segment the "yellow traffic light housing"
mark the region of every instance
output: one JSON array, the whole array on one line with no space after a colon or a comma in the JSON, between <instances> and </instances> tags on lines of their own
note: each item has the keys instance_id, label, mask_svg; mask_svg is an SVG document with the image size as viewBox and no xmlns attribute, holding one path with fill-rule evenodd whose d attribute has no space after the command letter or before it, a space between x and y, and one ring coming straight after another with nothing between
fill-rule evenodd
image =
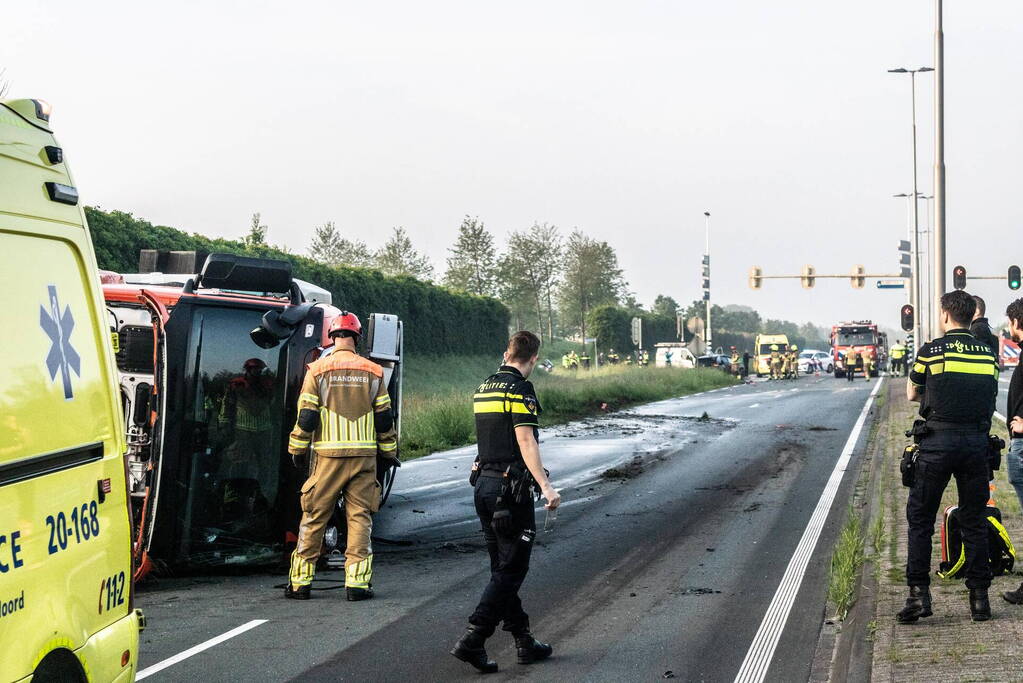
<instances>
[{"instance_id":1,"label":"yellow traffic light housing","mask_svg":"<svg viewBox=\"0 0 1023 683\"><path fill-rule=\"evenodd\" d=\"M852 287L855 289L863 289L865 285L865 267L862 265L857 265L852 269L850 278Z\"/></svg>"},{"instance_id":2,"label":"yellow traffic light housing","mask_svg":"<svg viewBox=\"0 0 1023 683\"><path fill-rule=\"evenodd\" d=\"M810 265L805 265L802 270L801 281L803 288L808 289L813 288L815 283L815 268Z\"/></svg>"},{"instance_id":3,"label":"yellow traffic light housing","mask_svg":"<svg viewBox=\"0 0 1023 683\"><path fill-rule=\"evenodd\" d=\"M762 287L762 268L754 266L750 269L749 278L749 285L751 289L758 290Z\"/></svg>"}]
</instances>

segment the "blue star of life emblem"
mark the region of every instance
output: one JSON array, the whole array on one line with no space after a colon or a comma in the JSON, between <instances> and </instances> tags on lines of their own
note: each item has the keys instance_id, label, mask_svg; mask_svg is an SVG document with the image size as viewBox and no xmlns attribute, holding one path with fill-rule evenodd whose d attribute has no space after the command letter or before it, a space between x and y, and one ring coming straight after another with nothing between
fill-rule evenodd
<instances>
[{"instance_id":1,"label":"blue star of life emblem","mask_svg":"<svg viewBox=\"0 0 1023 683\"><path fill-rule=\"evenodd\" d=\"M52 381L60 371L65 400L73 399L73 392L71 380L71 370L80 378L80 357L71 344L70 337L74 328L74 319L69 306L65 306L61 314L56 285L48 285L49 312L44 306L40 306L40 325L52 342L46 358L46 365Z\"/></svg>"}]
</instances>

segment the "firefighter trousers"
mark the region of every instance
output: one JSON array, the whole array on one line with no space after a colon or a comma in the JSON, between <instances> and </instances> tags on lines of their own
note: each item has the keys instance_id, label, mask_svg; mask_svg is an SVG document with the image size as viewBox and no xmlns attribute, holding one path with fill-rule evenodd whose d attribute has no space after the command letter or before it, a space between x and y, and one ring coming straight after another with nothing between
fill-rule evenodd
<instances>
[{"instance_id":1,"label":"firefighter trousers","mask_svg":"<svg viewBox=\"0 0 1023 683\"><path fill-rule=\"evenodd\" d=\"M535 513L531 497L521 503L512 503L508 506L517 531L514 535L502 536L496 534L491 525L503 482L501 477L480 476L475 486L474 499L476 510L480 520L490 558L491 577L469 622L480 629L485 637L492 635L498 625L503 621L503 629L517 635L529 632L529 619L523 608L518 592L528 572L535 531Z\"/></svg>"},{"instance_id":2,"label":"firefighter trousers","mask_svg":"<svg viewBox=\"0 0 1023 683\"><path fill-rule=\"evenodd\" d=\"M376 473L376 455L355 457L317 457L313 472L302 486L301 505L303 515L299 530L297 546L292 556L290 579L293 586L307 585L312 581L316 562L321 553L325 529L340 495L344 494L347 531L345 574L345 587L368 588L372 577L372 549L371 545L372 515L379 508L380 488Z\"/></svg>"},{"instance_id":3,"label":"firefighter trousers","mask_svg":"<svg viewBox=\"0 0 1023 683\"><path fill-rule=\"evenodd\" d=\"M988 482L989 472L987 459L988 439L987 432L944 430L926 435L921 441L914 482L909 492L906 511L908 524L908 552L906 572L907 585L926 586L930 584L930 567L934 527L943 494L950 480L954 475L958 491L959 518L965 550L965 583L968 588L987 588L991 582L986 515L986 505L989 494Z\"/></svg>"}]
</instances>

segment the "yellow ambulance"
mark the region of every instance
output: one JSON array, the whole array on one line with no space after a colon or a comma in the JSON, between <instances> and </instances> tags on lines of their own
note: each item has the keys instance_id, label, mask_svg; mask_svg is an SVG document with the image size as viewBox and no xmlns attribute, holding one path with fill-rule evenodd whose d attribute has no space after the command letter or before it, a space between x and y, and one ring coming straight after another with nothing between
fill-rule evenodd
<instances>
[{"instance_id":1,"label":"yellow ambulance","mask_svg":"<svg viewBox=\"0 0 1023 683\"><path fill-rule=\"evenodd\" d=\"M754 348L755 350L753 355L754 365L752 372L755 372L757 376L765 376L770 374L770 367L771 347L776 345L779 351L783 353L788 350L788 340L786 334L759 334L755 337Z\"/></svg>"},{"instance_id":2,"label":"yellow ambulance","mask_svg":"<svg viewBox=\"0 0 1023 683\"><path fill-rule=\"evenodd\" d=\"M143 616L133 608L130 511L127 498L123 432L111 337L91 241L76 189L50 127L48 104L35 100L0 101L0 307L5 325L0 340L0 681L133 681Z\"/></svg>"}]
</instances>

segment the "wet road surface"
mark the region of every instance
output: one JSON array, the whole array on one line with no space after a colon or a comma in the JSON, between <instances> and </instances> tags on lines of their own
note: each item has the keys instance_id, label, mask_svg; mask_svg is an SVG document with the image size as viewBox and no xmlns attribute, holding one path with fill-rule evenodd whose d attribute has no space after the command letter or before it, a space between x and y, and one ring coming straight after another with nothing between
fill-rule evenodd
<instances>
[{"instance_id":1,"label":"wet road surface","mask_svg":"<svg viewBox=\"0 0 1023 683\"><path fill-rule=\"evenodd\" d=\"M656 403L542 432L542 452L564 501L553 531L538 533L531 570L521 594L536 634L556 647L553 659L528 668L515 665L512 639L499 631L487 646L503 669L494 678L609 681L662 679L667 672L680 681L734 681L755 638L762 644L765 624L778 632L769 651L760 655L760 673L768 680L807 680L824 612L827 563L872 416L864 410L876 381L849 383L828 376L739 386ZM142 674L155 681L236 680L473 680L477 673L448 654L487 579L486 556L466 481L475 450L471 446L404 464L387 507L376 517L375 600L347 604L341 590L318 590L309 602L285 601L277 587L284 575L162 579L142 588L135 601L149 619L140 654ZM793 577L790 565L830 479L841 482L816 542L808 550L785 610L779 611L776 594ZM196 647L241 627L247 630L196 652ZM848 441L849 472L835 467ZM867 426L849 439L862 412ZM340 570L318 575L337 581Z\"/></svg>"}]
</instances>

